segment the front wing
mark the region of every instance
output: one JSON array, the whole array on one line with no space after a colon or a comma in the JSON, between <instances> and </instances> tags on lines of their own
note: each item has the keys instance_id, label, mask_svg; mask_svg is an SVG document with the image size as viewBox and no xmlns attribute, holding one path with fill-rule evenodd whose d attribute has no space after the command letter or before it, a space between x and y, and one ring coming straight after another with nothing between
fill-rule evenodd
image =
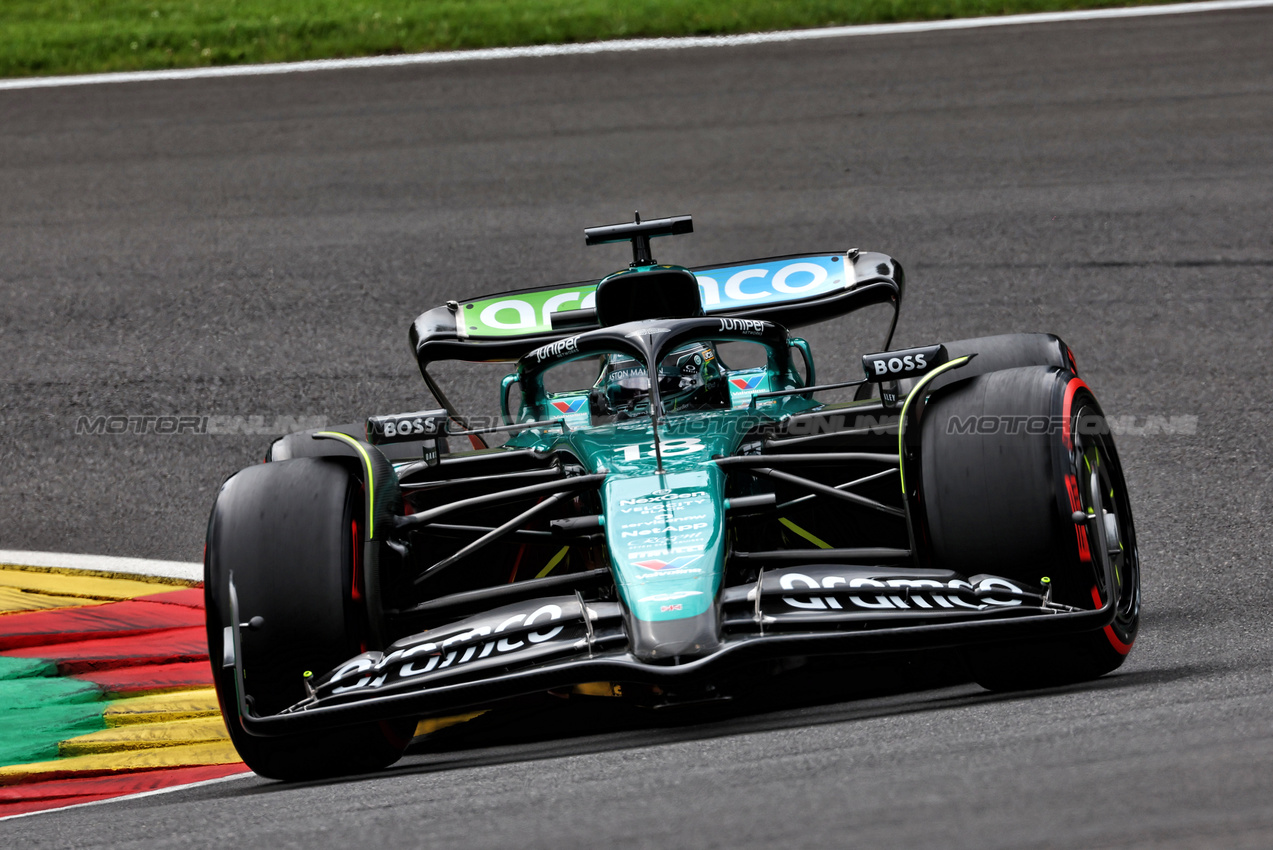
<instances>
[{"instance_id":1,"label":"front wing","mask_svg":"<svg viewBox=\"0 0 1273 850\"><path fill-rule=\"evenodd\" d=\"M223 667L233 667L242 726L250 735L269 736L393 718L435 715L522 695L604 681L678 688L709 682L731 666L766 658L899 652L998 641L1054 637L1098 630L1113 622L1115 596L1093 611L1051 604L1048 593L989 575L965 579L949 571L821 566L766 570L755 584L724 589L721 646L706 656L660 664L640 661L628 653L624 609L616 602L585 601L580 594L538 599L507 606L395 643L384 652L366 652L313 681L308 698L276 715L258 716L252 710L245 691L236 597L231 576L232 626L227 627Z\"/></svg>"}]
</instances>

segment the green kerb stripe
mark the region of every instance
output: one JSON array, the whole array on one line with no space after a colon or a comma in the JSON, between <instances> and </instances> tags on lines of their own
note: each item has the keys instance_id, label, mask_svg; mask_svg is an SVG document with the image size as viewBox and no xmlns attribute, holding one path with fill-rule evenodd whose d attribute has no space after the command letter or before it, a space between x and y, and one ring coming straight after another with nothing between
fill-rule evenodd
<instances>
[{"instance_id":1,"label":"green kerb stripe","mask_svg":"<svg viewBox=\"0 0 1273 850\"><path fill-rule=\"evenodd\" d=\"M101 689L92 683L58 675L55 660L0 656L0 767L59 758L59 742L77 736L107 729L103 714L106 704L102 699Z\"/></svg>"}]
</instances>

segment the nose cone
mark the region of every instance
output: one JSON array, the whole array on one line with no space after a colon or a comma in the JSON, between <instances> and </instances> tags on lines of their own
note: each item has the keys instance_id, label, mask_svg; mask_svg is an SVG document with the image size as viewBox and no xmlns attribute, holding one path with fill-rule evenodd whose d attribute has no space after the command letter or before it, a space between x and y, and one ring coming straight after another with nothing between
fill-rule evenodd
<instances>
[{"instance_id":1,"label":"nose cone","mask_svg":"<svg viewBox=\"0 0 1273 850\"><path fill-rule=\"evenodd\" d=\"M704 613L680 619L648 621L629 616L627 620L630 640L630 652L641 661L665 663L680 658L694 658L710 654L718 649L720 629L719 606L713 604Z\"/></svg>"},{"instance_id":2,"label":"nose cone","mask_svg":"<svg viewBox=\"0 0 1273 850\"><path fill-rule=\"evenodd\" d=\"M718 466L709 467L663 474L611 475L602 488L611 565L624 606L631 653L641 660L663 662L682 657L699 657L719 648L720 610L718 599L723 577L724 541L723 481Z\"/></svg>"}]
</instances>

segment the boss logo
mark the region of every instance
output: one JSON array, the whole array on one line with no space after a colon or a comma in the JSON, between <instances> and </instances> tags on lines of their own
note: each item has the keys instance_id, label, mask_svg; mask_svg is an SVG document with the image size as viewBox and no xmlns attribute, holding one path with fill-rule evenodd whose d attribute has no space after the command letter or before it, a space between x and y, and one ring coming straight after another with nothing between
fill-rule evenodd
<instances>
[{"instance_id":1,"label":"boss logo","mask_svg":"<svg viewBox=\"0 0 1273 850\"><path fill-rule=\"evenodd\" d=\"M864 355L862 359L864 369L870 381L877 382L911 377L922 374L946 361L947 355L944 346L938 345L920 348Z\"/></svg>"},{"instance_id":2,"label":"boss logo","mask_svg":"<svg viewBox=\"0 0 1273 850\"><path fill-rule=\"evenodd\" d=\"M431 436L437 433L439 424L436 420L417 417L412 419L389 420L384 423L384 436L388 437L403 436Z\"/></svg>"},{"instance_id":3,"label":"boss logo","mask_svg":"<svg viewBox=\"0 0 1273 850\"><path fill-rule=\"evenodd\" d=\"M906 355L902 357L892 357L887 360L881 359L872 360L872 365L877 376L886 375L890 373L896 374L904 371L923 370L928 366L926 357L923 353L915 355Z\"/></svg>"},{"instance_id":4,"label":"boss logo","mask_svg":"<svg viewBox=\"0 0 1273 850\"><path fill-rule=\"evenodd\" d=\"M445 410L434 410L414 413L371 417L367 420L366 431L369 443L376 444L399 441L432 439L446 433L448 416Z\"/></svg>"}]
</instances>

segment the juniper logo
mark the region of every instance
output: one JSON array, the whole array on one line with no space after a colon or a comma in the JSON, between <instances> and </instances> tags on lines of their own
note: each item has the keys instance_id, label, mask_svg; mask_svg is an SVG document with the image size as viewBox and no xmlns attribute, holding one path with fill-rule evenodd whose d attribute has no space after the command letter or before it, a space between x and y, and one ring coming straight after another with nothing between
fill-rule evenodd
<instances>
[{"instance_id":1,"label":"juniper logo","mask_svg":"<svg viewBox=\"0 0 1273 850\"><path fill-rule=\"evenodd\" d=\"M759 320L728 318L721 318L718 320L720 324L719 329L722 332L739 332L751 335L758 335L764 332L765 327L765 323Z\"/></svg>"},{"instance_id":2,"label":"juniper logo","mask_svg":"<svg viewBox=\"0 0 1273 850\"><path fill-rule=\"evenodd\" d=\"M535 354L538 362L542 362L546 359L559 356L565 353L573 352L577 349L578 341L578 336L556 341L545 345L535 350Z\"/></svg>"}]
</instances>

